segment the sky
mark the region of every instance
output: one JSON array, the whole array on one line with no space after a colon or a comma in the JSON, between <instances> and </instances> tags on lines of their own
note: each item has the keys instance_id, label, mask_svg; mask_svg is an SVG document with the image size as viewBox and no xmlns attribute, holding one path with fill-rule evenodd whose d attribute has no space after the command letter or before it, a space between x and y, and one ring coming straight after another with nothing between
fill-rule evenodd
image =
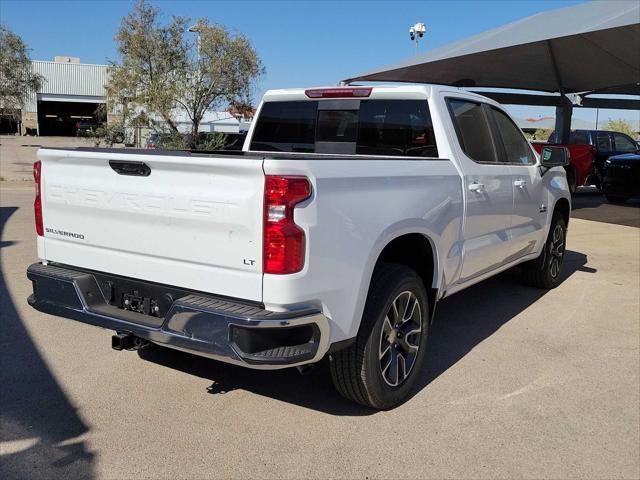
<instances>
[{"instance_id":1,"label":"sky","mask_svg":"<svg viewBox=\"0 0 640 480\"><path fill-rule=\"evenodd\" d=\"M266 67L266 73L258 82L255 95L256 103L266 89L334 85L342 79L413 56L416 50L408 35L409 27L419 21L427 24L427 32L419 47L423 52L540 12L577 4L584 0L502 0L498 1L464 0L408 2L404 1L203 1L182 1L154 0L153 4L160 8L166 18L175 15L206 19L247 35ZM19 35L31 49L31 59L52 60L55 55L79 56L82 63L105 63L111 59L117 59L114 37L121 20L132 8L134 2L127 0L42 1L20 0L0 0L0 22ZM522 118L554 115L554 108L509 106L512 115ZM613 118L626 118L637 124L640 120L640 112L599 110L600 122ZM596 112L592 109L575 109L574 117L595 123Z\"/></svg>"}]
</instances>

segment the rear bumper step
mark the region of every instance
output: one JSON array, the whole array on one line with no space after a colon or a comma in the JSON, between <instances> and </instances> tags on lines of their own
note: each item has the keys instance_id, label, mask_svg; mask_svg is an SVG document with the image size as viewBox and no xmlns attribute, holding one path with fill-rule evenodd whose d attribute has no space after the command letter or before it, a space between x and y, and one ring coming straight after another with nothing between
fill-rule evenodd
<instances>
[{"instance_id":1,"label":"rear bumper step","mask_svg":"<svg viewBox=\"0 0 640 480\"><path fill-rule=\"evenodd\" d=\"M67 266L45 265L38 263L28 267L27 275L33 284L33 294L27 299L31 306L42 312L113 330L122 334L130 334L150 342L229 363L260 369L274 369L301 365L319 361L328 349L329 327L327 318L317 310L303 307L298 310L283 312L268 311L258 306L211 295L187 294L173 301L161 317L149 315L119 308L117 299L109 298L100 285L104 285L105 274L96 274ZM112 282L134 283L144 290L145 282L113 276ZM149 283L148 287L151 291L162 290L161 286Z\"/></svg>"}]
</instances>

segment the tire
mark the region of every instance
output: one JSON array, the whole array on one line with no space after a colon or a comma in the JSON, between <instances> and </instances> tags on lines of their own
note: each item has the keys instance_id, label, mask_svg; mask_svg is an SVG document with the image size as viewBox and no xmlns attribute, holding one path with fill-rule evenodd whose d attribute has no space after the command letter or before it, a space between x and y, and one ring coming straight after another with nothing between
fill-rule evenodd
<instances>
[{"instance_id":1,"label":"tire","mask_svg":"<svg viewBox=\"0 0 640 480\"><path fill-rule=\"evenodd\" d=\"M341 395L354 402L377 409L390 409L405 401L408 397L424 367L428 330L429 308L426 290L421 279L413 269L397 264L382 264L374 273L367 299L360 328L355 342L347 348L332 354L330 358L330 369L333 383ZM399 322L400 316L405 321ZM401 323L398 329L396 322Z\"/></svg>"},{"instance_id":2,"label":"tire","mask_svg":"<svg viewBox=\"0 0 640 480\"><path fill-rule=\"evenodd\" d=\"M605 194L605 197L608 202L616 204L621 204L625 203L628 199L628 197L620 196L614 196Z\"/></svg>"},{"instance_id":3,"label":"tire","mask_svg":"<svg viewBox=\"0 0 640 480\"><path fill-rule=\"evenodd\" d=\"M603 191L603 181L602 177L599 172L600 171L596 171L594 184L598 192L602 193Z\"/></svg>"},{"instance_id":4,"label":"tire","mask_svg":"<svg viewBox=\"0 0 640 480\"><path fill-rule=\"evenodd\" d=\"M542 252L538 258L523 264L523 279L525 283L536 288L547 289L552 289L558 286L561 282L562 270L566 241L566 233L567 231L565 219L558 213L554 213L549 233Z\"/></svg>"}]
</instances>

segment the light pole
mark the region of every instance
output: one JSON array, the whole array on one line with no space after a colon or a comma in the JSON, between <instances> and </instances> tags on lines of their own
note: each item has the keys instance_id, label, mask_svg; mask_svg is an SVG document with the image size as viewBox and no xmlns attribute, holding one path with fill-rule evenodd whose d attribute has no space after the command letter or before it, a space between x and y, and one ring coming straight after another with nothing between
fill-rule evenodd
<instances>
[{"instance_id":1,"label":"light pole","mask_svg":"<svg viewBox=\"0 0 640 480\"><path fill-rule=\"evenodd\" d=\"M197 37L197 58L199 64L201 55L200 50L201 49L200 44L200 40L201 26L198 22L194 25L192 26L187 30L192 33L196 33Z\"/></svg>"},{"instance_id":2,"label":"light pole","mask_svg":"<svg viewBox=\"0 0 640 480\"><path fill-rule=\"evenodd\" d=\"M427 26L422 22L417 23L409 29L409 35L411 41L415 41L415 46L416 56L418 53L418 47L419 41L424 35L425 31L426 33Z\"/></svg>"}]
</instances>

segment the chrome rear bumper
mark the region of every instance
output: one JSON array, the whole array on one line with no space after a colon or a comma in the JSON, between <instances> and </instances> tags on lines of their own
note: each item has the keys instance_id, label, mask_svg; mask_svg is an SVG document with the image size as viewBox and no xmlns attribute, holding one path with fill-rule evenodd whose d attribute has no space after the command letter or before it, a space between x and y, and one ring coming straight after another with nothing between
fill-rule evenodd
<instances>
[{"instance_id":1,"label":"chrome rear bumper","mask_svg":"<svg viewBox=\"0 0 640 480\"><path fill-rule=\"evenodd\" d=\"M173 301L162 316L154 316L122 309L121 300L105 291L105 283L112 284L111 280L105 282L106 275L71 267L36 263L28 268L27 275L33 284L33 294L27 299L31 306L42 312L133 335L157 344L226 362L257 369L277 369L318 362L329 349L329 321L319 310L306 307L285 312L268 311L258 305L211 295L187 293ZM163 292L163 286L126 278L113 276L113 282L121 282L154 292ZM175 292L174 287L165 287Z\"/></svg>"}]
</instances>

